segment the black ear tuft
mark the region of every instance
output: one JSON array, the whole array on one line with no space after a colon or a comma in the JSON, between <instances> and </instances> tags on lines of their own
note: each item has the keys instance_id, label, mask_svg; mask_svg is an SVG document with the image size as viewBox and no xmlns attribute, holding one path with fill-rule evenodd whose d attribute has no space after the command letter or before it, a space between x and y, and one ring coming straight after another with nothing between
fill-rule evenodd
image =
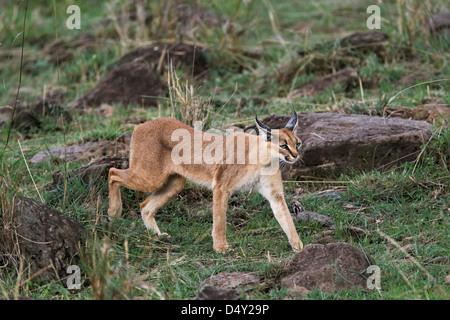
<instances>
[{"instance_id":1,"label":"black ear tuft","mask_svg":"<svg viewBox=\"0 0 450 320\"><path fill-rule=\"evenodd\" d=\"M258 120L256 113L255 116L255 120L258 128L259 134L259 135L263 136L266 141L271 141L271 128Z\"/></svg>"},{"instance_id":2,"label":"black ear tuft","mask_svg":"<svg viewBox=\"0 0 450 320\"><path fill-rule=\"evenodd\" d=\"M271 130L271 128L258 120L256 113L255 116L255 120L258 126L259 127L266 130L266 131L270 132Z\"/></svg>"},{"instance_id":3,"label":"black ear tuft","mask_svg":"<svg viewBox=\"0 0 450 320\"><path fill-rule=\"evenodd\" d=\"M289 130L293 131L297 124L298 119L297 116L294 106L293 109L293 114L288 123L286 124L285 128L289 129Z\"/></svg>"}]
</instances>

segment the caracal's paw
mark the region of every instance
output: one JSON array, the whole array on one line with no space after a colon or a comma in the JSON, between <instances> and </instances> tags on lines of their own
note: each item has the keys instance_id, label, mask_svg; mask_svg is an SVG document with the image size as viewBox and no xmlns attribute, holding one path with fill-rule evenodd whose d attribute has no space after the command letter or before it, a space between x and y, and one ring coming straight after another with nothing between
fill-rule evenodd
<instances>
[{"instance_id":1,"label":"caracal's paw","mask_svg":"<svg viewBox=\"0 0 450 320\"><path fill-rule=\"evenodd\" d=\"M173 239L168 233L164 232L158 235L159 240L163 242L169 242L167 243L173 242Z\"/></svg>"},{"instance_id":2,"label":"caracal's paw","mask_svg":"<svg viewBox=\"0 0 450 320\"><path fill-rule=\"evenodd\" d=\"M216 252L224 254L225 253L229 250L229 246L226 242L225 244L219 245L214 245L213 248Z\"/></svg>"},{"instance_id":3,"label":"caracal's paw","mask_svg":"<svg viewBox=\"0 0 450 320\"><path fill-rule=\"evenodd\" d=\"M303 244L301 240L298 240L298 242L291 243L292 248L295 252L299 251L303 249Z\"/></svg>"}]
</instances>

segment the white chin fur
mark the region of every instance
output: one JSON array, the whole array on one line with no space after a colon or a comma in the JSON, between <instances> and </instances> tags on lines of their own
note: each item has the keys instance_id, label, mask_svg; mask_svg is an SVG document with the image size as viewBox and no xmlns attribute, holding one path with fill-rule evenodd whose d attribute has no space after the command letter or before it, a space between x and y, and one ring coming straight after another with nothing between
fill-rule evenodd
<instances>
[{"instance_id":1,"label":"white chin fur","mask_svg":"<svg viewBox=\"0 0 450 320\"><path fill-rule=\"evenodd\" d=\"M287 160L281 153L279 157L283 162L285 162L289 164L293 164L296 162L296 158L295 160L290 160L292 161Z\"/></svg>"}]
</instances>

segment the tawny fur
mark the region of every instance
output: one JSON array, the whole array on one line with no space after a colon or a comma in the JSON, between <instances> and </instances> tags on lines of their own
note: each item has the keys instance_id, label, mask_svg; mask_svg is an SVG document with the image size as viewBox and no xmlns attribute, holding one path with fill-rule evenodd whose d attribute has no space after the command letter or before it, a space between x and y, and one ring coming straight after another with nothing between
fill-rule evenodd
<instances>
[{"instance_id":1,"label":"tawny fur","mask_svg":"<svg viewBox=\"0 0 450 320\"><path fill-rule=\"evenodd\" d=\"M122 203L119 187L124 186L134 190L152 193L140 205L142 218L146 227L161 235L154 217L157 210L171 200L183 187L187 179L211 188L213 192L213 229L212 233L214 250L222 252L228 248L226 237L226 211L228 198L234 193L252 189L258 191L269 201L275 217L288 237L289 243L295 251L303 248L284 198L281 174L278 167L272 175L262 174L263 169L268 167L273 159L278 164L279 159L292 163L298 159L298 151L296 147L299 141L293 130L286 129L272 130L270 135L279 137L279 145L271 142L266 142L263 135L258 136L242 133L233 133L228 139L222 136L198 131L174 119L160 118L138 125L133 132L131 139L129 169L123 170L111 168L109 172L109 207L108 214L112 217L120 217L122 212ZM202 151L208 151L208 146L213 142L223 145L224 151L222 163L207 164L202 158L199 164L193 149L191 153L191 164L175 164L172 159L172 149L183 147L182 142L194 146L194 137L202 137L201 144ZM184 129L190 133L191 141L171 141L172 133L178 129ZM238 147L236 140L245 141L245 163L237 162ZM256 146L263 146L268 150L267 154L259 155ZM250 156L258 154L257 163L249 164ZM226 161L226 157L231 157L232 161ZM283 149L279 147L284 144L288 145Z\"/></svg>"}]
</instances>

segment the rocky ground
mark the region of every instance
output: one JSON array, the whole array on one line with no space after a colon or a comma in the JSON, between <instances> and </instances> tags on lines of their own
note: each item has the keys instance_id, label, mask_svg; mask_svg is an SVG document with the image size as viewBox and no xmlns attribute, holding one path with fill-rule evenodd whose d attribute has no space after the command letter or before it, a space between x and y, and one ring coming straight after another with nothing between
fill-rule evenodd
<instances>
[{"instance_id":1,"label":"rocky ground","mask_svg":"<svg viewBox=\"0 0 450 320\"><path fill-rule=\"evenodd\" d=\"M0 103L1 151L0 233L1 293L3 297L58 299L313 299L448 298L448 249L450 142L448 119L450 115L448 35L450 28L449 9L443 1L428 11L416 3L402 6L387 4L384 12L392 12L378 31L365 28L365 1L355 7L350 0L332 7L320 1L301 8L289 1L264 5L246 1L213 6L201 1L144 4L140 1L102 4L95 12L82 5L83 19L87 26L72 32L61 27L55 34L54 25L66 20L65 7L52 8L38 1L30 5L22 55L19 32L24 8L11 3L0 16L6 36L0 39L0 69L3 84ZM211 193L191 184L157 215L158 222L172 237L159 239L145 230L137 206L143 195L123 190L125 218L111 225L106 222L108 168L127 168L131 133L135 125L162 116L174 117L189 124L201 119L205 129L230 129L254 133L254 113L271 128L281 128L288 120L293 105L297 111L299 126L296 134L303 142L300 162L282 168L286 197L305 248L292 254L263 197L251 194L234 196L229 200L228 227L232 250L223 256L211 250ZM66 283L69 265L82 267L82 288L70 291ZM373 265L382 270L381 289L368 286ZM17 89L19 75L24 78Z\"/></svg>"}]
</instances>

